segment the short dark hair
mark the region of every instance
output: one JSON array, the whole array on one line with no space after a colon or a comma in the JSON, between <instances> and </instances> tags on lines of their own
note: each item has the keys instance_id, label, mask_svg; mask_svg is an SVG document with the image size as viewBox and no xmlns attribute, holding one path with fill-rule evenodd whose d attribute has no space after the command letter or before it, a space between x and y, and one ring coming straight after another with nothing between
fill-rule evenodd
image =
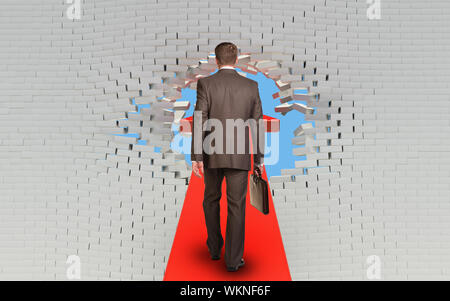
<instances>
[{"instance_id":1,"label":"short dark hair","mask_svg":"<svg viewBox=\"0 0 450 301\"><path fill-rule=\"evenodd\" d=\"M235 65L238 54L238 50L236 45L232 43L228 42L224 42L216 46L215 50L216 60L217 58L219 64L222 65Z\"/></svg>"}]
</instances>

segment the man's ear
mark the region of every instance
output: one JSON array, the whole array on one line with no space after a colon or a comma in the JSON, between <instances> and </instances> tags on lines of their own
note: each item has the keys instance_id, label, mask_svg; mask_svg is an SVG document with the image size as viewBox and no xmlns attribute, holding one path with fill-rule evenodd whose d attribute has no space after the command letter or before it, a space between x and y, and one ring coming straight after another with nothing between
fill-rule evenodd
<instances>
[{"instance_id":1,"label":"man's ear","mask_svg":"<svg viewBox=\"0 0 450 301\"><path fill-rule=\"evenodd\" d=\"M218 59L217 58L215 59L217 66L220 66Z\"/></svg>"},{"instance_id":2,"label":"man's ear","mask_svg":"<svg viewBox=\"0 0 450 301\"><path fill-rule=\"evenodd\" d=\"M235 64L236 66L238 64L238 60L239 60L237 56Z\"/></svg>"}]
</instances>

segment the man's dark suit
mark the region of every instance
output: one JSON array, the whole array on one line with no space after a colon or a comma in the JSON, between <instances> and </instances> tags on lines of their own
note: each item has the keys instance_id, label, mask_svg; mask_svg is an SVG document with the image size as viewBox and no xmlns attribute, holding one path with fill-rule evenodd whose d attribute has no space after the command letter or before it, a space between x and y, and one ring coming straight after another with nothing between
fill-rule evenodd
<instances>
[{"instance_id":1,"label":"man's dark suit","mask_svg":"<svg viewBox=\"0 0 450 301\"><path fill-rule=\"evenodd\" d=\"M251 168L251 157L250 153L248 127L245 133L245 153L237 153L238 139L237 131L234 130L234 140L230 138L232 133L226 128L226 120L236 120L241 119L245 121L252 119L259 123L263 116L257 82L244 77L232 69L221 69L216 73L208 77L199 79L197 83L197 99L195 110L201 112L203 122L209 119L220 120L223 126L223 154L208 154L203 151L202 145L206 135L210 135L212 131L201 131L202 135L198 135L198 130L202 122L196 118L195 111L193 121L191 157L191 161L204 161L204 178L205 186L203 206L208 235L207 244L212 256L219 256L223 241L220 226L220 209L221 189L223 178L226 177L228 211L225 250L225 260L228 267L234 268L239 264L243 255L244 247L245 217L245 203L247 191L248 172ZM264 146L264 134L259 135L264 129L257 125L255 133L252 137L254 147L259 144ZM257 146L254 155L254 164L260 165L264 151ZM234 153L227 152L227 145L234 145Z\"/></svg>"}]
</instances>

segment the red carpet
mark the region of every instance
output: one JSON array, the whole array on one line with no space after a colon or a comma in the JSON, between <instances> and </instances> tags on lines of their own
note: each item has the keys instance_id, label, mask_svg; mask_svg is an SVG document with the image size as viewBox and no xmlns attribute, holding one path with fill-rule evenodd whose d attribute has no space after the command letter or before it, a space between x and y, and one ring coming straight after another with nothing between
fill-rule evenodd
<instances>
[{"instance_id":1,"label":"red carpet","mask_svg":"<svg viewBox=\"0 0 450 301\"><path fill-rule=\"evenodd\" d=\"M199 179L192 174L171 251L164 278L167 281L180 281L184 280L195 281L256 281L261 280L272 281L291 280L290 274L275 212L271 196L269 205L270 211L269 215L264 215L249 204L249 194L247 194L246 217L246 227L244 257L247 264L236 272L228 272L225 267L223 247L220 261L211 261L206 244L206 229L202 204L204 186L203 179ZM221 200L221 228L225 240L226 214L226 182L224 178L223 189L223 196ZM264 178L267 179L266 174L264 169Z\"/></svg>"}]
</instances>

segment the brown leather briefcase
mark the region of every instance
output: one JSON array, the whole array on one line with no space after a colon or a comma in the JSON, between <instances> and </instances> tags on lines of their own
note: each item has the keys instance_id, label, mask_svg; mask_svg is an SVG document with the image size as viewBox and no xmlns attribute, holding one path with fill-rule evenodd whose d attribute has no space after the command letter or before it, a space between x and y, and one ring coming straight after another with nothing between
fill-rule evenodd
<instances>
[{"instance_id":1,"label":"brown leather briefcase","mask_svg":"<svg viewBox=\"0 0 450 301\"><path fill-rule=\"evenodd\" d=\"M269 204L268 189L268 185L266 181L257 175L258 174L253 173L250 177L250 204L261 212L266 215L269 213Z\"/></svg>"}]
</instances>

